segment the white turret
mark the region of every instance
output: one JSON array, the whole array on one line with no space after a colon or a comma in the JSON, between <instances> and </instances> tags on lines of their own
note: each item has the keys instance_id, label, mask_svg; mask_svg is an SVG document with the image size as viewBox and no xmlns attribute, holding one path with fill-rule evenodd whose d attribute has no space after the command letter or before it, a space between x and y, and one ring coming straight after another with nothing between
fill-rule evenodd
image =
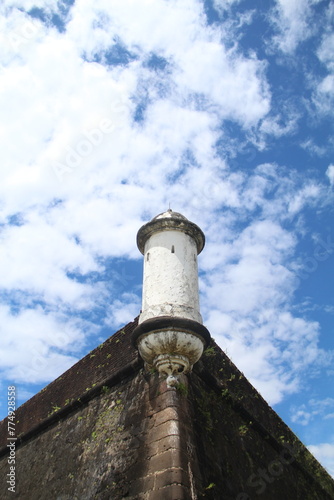
<instances>
[{"instance_id":1,"label":"white turret","mask_svg":"<svg viewBox=\"0 0 334 500\"><path fill-rule=\"evenodd\" d=\"M197 225L190 222L181 214L169 210L159 215L139 230L137 240L139 249L144 255L144 275L142 305L142 312L139 319L140 323L153 317L168 316L187 318L202 323L202 319L199 310L198 272L197 257L204 245L204 235Z\"/></svg>"},{"instance_id":2,"label":"white turret","mask_svg":"<svg viewBox=\"0 0 334 500\"><path fill-rule=\"evenodd\" d=\"M168 375L167 383L175 386L177 373L189 371L202 354L204 348L210 339L209 333L202 323L199 307L198 277L197 256L203 249L205 242L204 234L198 226L187 220L182 214L169 210L157 216L139 230L137 237L138 248L144 256L144 274L142 308L138 326L134 332L134 340L142 357L148 365Z\"/></svg>"}]
</instances>

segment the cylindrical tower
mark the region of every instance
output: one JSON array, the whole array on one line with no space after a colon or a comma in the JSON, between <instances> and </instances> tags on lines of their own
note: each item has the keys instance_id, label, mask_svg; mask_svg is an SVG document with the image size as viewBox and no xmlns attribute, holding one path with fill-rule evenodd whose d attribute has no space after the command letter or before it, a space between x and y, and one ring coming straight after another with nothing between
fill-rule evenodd
<instances>
[{"instance_id":1,"label":"cylindrical tower","mask_svg":"<svg viewBox=\"0 0 334 500\"><path fill-rule=\"evenodd\" d=\"M203 249L205 242L204 234L198 226L188 220L182 215L169 209L141 227L137 235L138 248L144 256L144 272L142 310L139 320L139 324L134 333L134 340L142 357L148 365L168 375L167 382L171 385L176 383L175 374L191 370L192 366L200 357L206 345L210 340L209 333L202 323L199 307L198 276L197 256Z\"/></svg>"}]
</instances>

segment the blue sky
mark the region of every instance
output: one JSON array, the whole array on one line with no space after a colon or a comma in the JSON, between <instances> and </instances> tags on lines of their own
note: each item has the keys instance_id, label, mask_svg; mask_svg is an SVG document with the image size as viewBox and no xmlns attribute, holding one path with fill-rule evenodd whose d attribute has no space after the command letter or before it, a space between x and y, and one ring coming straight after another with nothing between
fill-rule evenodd
<instances>
[{"instance_id":1,"label":"blue sky","mask_svg":"<svg viewBox=\"0 0 334 500\"><path fill-rule=\"evenodd\" d=\"M142 260L135 241L139 226L170 206L200 226L206 234L206 246L199 259L201 307L204 322L219 345L328 470L334 475L333 314L334 229L333 224L334 3L320 0L283 0L255 2L239 0L76 0L4 0L0 7L0 127L1 149L0 219L0 329L1 418L6 417L6 385L17 384L21 404L138 314L141 302Z\"/></svg>"}]
</instances>

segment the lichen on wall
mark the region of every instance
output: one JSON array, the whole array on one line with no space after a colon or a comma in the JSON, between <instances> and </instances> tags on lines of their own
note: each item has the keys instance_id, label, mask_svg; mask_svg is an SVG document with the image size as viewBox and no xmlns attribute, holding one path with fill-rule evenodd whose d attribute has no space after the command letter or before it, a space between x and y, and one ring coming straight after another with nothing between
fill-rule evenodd
<instances>
[{"instance_id":1,"label":"lichen on wall","mask_svg":"<svg viewBox=\"0 0 334 500\"><path fill-rule=\"evenodd\" d=\"M141 395L145 392L145 380L139 373L134 379L126 381L112 388L102 387L101 394L79 409L17 449L17 498L36 500L54 499L61 500L68 498L72 500L122 498L128 493L130 481L127 473L140 459L141 436L145 403ZM2 478L7 466L7 462L3 460L0 465ZM5 487L1 485L3 492Z\"/></svg>"}]
</instances>

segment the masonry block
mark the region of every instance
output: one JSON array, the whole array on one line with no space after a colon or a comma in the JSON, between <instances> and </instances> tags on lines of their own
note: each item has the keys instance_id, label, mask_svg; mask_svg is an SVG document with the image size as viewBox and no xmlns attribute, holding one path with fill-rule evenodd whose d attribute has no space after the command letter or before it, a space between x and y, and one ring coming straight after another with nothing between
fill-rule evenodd
<instances>
[{"instance_id":1,"label":"masonry block","mask_svg":"<svg viewBox=\"0 0 334 500\"><path fill-rule=\"evenodd\" d=\"M130 496L138 495L142 495L146 492L153 490L155 483L155 476L153 475L149 475L151 476L148 476L137 479L130 484L129 492Z\"/></svg>"},{"instance_id":2,"label":"masonry block","mask_svg":"<svg viewBox=\"0 0 334 500\"><path fill-rule=\"evenodd\" d=\"M163 438L157 441L152 442L147 445L147 452L149 456L154 456L154 455L162 453L170 449L175 449L180 450L180 449L182 445L178 436L176 435L172 435L164 437Z\"/></svg>"},{"instance_id":3,"label":"masonry block","mask_svg":"<svg viewBox=\"0 0 334 500\"><path fill-rule=\"evenodd\" d=\"M152 428L152 430L148 433L147 438L147 443L150 443L165 438L166 436L170 436L174 435L179 436L180 431L179 430L179 422L175 420L170 420L166 422L165 422L158 426Z\"/></svg>"},{"instance_id":4,"label":"masonry block","mask_svg":"<svg viewBox=\"0 0 334 500\"><path fill-rule=\"evenodd\" d=\"M164 488L154 491L150 492L148 496L148 500L190 500L191 496L189 490L183 486L179 485L171 485Z\"/></svg>"},{"instance_id":5,"label":"masonry block","mask_svg":"<svg viewBox=\"0 0 334 500\"><path fill-rule=\"evenodd\" d=\"M188 473L180 468L173 469L171 468L156 475L155 489L159 489L164 487L170 485L176 484L181 485L188 487L190 486L189 483Z\"/></svg>"},{"instance_id":6,"label":"masonry block","mask_svg":"<svg viewBox=\"0 0 334 500\"><path fill-rule=\"evenodd\" d=\"M149 470L152 472L158 472L163 471L170 468L176 468L181 466L181 458L179 450L171 449L167 451L155 456L150 459Z\"/></svg>"},{"instance_id":7,"label":"masonry block","mask_svg":"<svg viewBox=\"0 0 334 500\"><path fill-rule=\"evenodd\" d=\"M154 420L154 425L157 426L161 424L170 420L179 420L179 415L178 411L176 407L168 407L156 413L153 418Z\"/></svg>"}]
</instances>

